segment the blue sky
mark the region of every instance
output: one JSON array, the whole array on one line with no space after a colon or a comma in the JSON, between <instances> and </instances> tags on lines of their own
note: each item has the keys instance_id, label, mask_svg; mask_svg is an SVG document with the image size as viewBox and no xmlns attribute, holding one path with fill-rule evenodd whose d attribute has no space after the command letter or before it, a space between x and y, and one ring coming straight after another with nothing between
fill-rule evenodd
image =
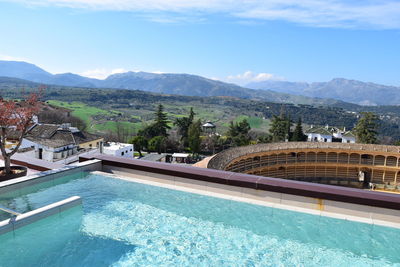
<instances>
[{"instance_id":1,"label":"blue sky","mask_svg":"<svg viewBox=\"0 0 400 267\"><path fill-rule=\"evenodd\" d=\"M291 0L202 0L141 0L0 0L0 31L2 36L0 44L0 60L24 60L35 64L53 73L71 72L93 77L104 77L112 73L131 70L136 71L190 73L240 84L270 79L294 81L325 81L340 77L400 86L400 1L390 0L385 1L305 0L301 1Z\"/></svg>"}]
</instances>

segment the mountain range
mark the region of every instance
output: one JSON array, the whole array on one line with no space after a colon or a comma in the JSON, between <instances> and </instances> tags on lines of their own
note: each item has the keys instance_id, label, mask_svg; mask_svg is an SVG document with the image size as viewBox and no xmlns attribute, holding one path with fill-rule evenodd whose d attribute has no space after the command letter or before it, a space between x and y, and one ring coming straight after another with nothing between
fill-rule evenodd
<instances>
[{"instance_id":1,"label":"mountain range","mask_svg":"<svg viewBox=\"0 0 400 267\"><path fill-rule=\"evenodd\" d=\"M312 83L279 81L266 81L247 84L246 87L254 89L270 90L278 92L311 97L326 98L335 99L360 105L367 105L371 106L378 105L400 105L400 87L390 86L367 82L363 82L355 80L351 80L340 78L335 78L328 82L316 82Z\"/></svg>"},{"instance_id":2,"label":"mountain range","mask_svg":"<svg viewBox=\"0 0 400 267\"><path fill-rule=\"evenodd\" d=\"M103 80L90 78L71 73L57 74L52 74L30 63L11 61L0 61L0 77L8 77L21 79L42 84L55 85L74 87L101 88L139 90L157 93L168 94L192 96L224 96L248 99L256 99L282 103L321 105L335 104L336 100L321 99L301 96L275 92L270 90L260 90L245 88L232 84L210 79L195 75L185 74L159 74L143 72L129 72L110 75L110 76Z\"/></svg>"},{"instance_id":3,"label":"mountain range","mask_svg":"<svg viewBox=\"0 0 400 267\"><path fill-rule=\"evenodd\" d=\"M400 88L396 87L343 79L334 79L329 82L307 83L279 81L267 81L249 84L245 87L210 79L195 75L187 74L159 74L143 72L129 72L110 75L104 80L85 77L72 73L52 74L31 63L19 61L0 61L0 76L16 78L38 83L45 84L78 87L123 89L147 91L157 93L193 96L225 96L249 99L257 99L275 102L318 105L332 105L336 103L348 102L365 105L400 105Z\"/></svg>"}]
</instances>

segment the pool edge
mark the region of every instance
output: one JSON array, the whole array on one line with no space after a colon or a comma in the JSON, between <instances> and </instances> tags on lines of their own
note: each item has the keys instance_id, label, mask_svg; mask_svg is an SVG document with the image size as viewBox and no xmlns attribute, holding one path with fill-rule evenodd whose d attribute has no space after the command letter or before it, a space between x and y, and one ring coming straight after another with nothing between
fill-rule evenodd
<instances>
[{"instance_id":1,"label":"pool edge","mask_svg":"<svg viewBox=\"0 0 400 267\"><path fill-rule=\"evenodd\" d=\"M24 213L12 218L4 220L0 222L0 235L17 230L18 229L25 226L54 215L58 214L69 209L77 206L82 204L82 199L78 196L73 196L68 198L45 206L28 212Z\"/></svg>"}]
</instances>

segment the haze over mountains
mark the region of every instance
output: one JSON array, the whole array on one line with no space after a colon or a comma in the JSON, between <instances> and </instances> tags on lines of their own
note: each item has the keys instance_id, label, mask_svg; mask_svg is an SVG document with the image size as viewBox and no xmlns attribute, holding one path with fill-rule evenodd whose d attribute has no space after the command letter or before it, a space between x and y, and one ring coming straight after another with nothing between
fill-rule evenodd
<instances>
[{"instance_id":1,"label":"haze over mountains","mask_svg":"<svg viewBox=\"0 0 400 267\"><path fill-rule=\"evenodd\" d=\"M90 78L71 73L57 74L52 74L30 63L11 61L0 61L0 76L18 78L38 83L77 87L106 88L140 90L158 93L194 96L225 96L254 99L258 99L279 102L310 104L318 105L323 104L333 104L339 100L364 105L400 105L400 88L396 87L343 79L334 79L330 82L308 83L277 81L267 81L248 84L246 88L237 85L209 79L200 76L187 74L160 74L141 72L129 72L111 75L103 80Z\"/></svg>"}]
</instances>

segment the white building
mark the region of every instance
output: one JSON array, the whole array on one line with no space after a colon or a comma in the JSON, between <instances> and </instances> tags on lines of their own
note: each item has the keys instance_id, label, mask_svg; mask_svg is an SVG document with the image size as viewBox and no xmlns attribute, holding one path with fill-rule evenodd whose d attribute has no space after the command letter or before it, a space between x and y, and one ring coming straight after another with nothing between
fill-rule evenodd
<instances>
[{"instance_id":1,"label":"white building","mask_svg":"<svg viewBox=\"0 0 400 267\"><path fill-rule=\"evenodd\" d=\"M133 144L120 143L110 142L111 143L106 143L103 148L103 154L109 155L122 157L133 158L134 152L134 148Z\"/></svg>"},{"instance_id":2,"label":"white building","mask_svg":"<svg viewBox=\"0 0 400 267\"><path fill-rule=\"evenodd\" d=\"M334 140L333 141L344 143L354 143L356 142L356 138L354 134L350 131L345 131L345 129L342 131L339 129L333 133Z\"/></svg>"},{"instance_id":3,"label":"white building","mask_svg":"<svg viewBox=\"0 0 400 267\"><path fill-rule=\"evenodd\" d=\"M308 130L305 132L308 137L307 141L312 142L333 142L350 143L354 143L356 142L356 138L354 134L350 131L346 131L345 128L342 130L338 128L334 127L329 128L329 126L324 126L326 127L312 127Z\"/></svg>"},{"instance_id":4,"label":"white building","mask_svg":"<svg viewBox=\"0 0 400 267\"><path fill-rule=\"evenodd\" d=\"M308 140L310 142L332 142L332 137L333 139L332 133L327 129L323 127L312 127L312 128L305 132L305 133L308 137L307 141Z\"/></svg>"},{"instance_id":5,"label":"white building","mask_svg":"<svg viewBox=\"0 0 400 267\"><path fill-rule=\"evenodd\" d=\"M82 132L68 124L59 125L49 124L36 124L31 128L27 134L22 140L20 150L26 150L35 158L52 162L67 158L78 153L78 151L85 151L89 149L101 148L103 142L103 138L87 133Z\"/></svg>"}]
</instances>

